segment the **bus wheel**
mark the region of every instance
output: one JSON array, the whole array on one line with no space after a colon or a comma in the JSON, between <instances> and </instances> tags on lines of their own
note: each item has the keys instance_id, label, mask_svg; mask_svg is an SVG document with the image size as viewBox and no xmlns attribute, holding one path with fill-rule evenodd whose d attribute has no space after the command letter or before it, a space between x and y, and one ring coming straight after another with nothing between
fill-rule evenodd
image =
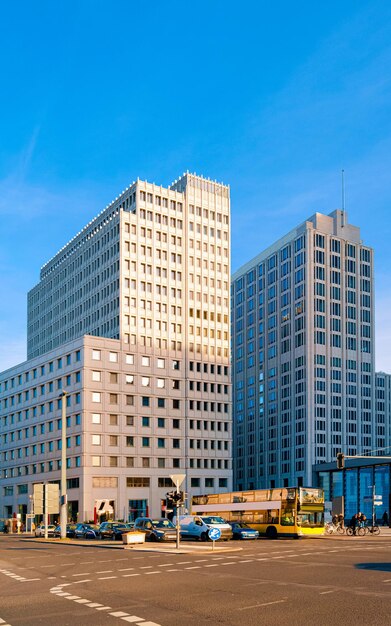
<instances>
[{"instance_id":1,"label":"bus wheel","mask_svg":"<svg viewBox=\"0 0 391 626\"><path fill-rule=\"evenodd\" d=\"M271 526L269 526L266 530L266 537L270 539L276 539L277 537L277 531L275 527Z\"/></svg>"}]
</instances>

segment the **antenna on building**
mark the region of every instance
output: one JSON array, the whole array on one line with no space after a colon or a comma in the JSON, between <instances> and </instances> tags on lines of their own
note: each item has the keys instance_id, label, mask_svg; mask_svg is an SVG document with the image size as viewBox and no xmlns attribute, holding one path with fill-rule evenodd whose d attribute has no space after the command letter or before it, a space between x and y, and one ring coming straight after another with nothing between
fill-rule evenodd
<instances>
[{"instance_id":1,"label":"antenna on building","mask_svg":"<svg viewBox=\"0 0 391 626\"><path fill-rule=\"evenodd\" d=\"M342 226L346 225L345 224L345 186L344 173L344 169L342 169L341 172L341 183L342 203Z\"/></svg>"}]
</instances>

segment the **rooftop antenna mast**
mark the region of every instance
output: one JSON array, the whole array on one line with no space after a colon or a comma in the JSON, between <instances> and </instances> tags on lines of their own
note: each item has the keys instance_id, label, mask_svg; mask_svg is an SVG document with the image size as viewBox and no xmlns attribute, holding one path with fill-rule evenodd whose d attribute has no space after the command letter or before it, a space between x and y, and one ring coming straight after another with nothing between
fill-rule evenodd
<instances>
[{"instance_id":1,"label":"rooftop antenna mast","mask_svg":"<svg viewBox=\"0 0 391 626\"><path fill-rule=\"evenodd\" d=\"M344 173L344 169L342 169L341 172L341 183L342 203L342 226L346 225L345 224L345 186Z\"/></svg>"}]
</instances>

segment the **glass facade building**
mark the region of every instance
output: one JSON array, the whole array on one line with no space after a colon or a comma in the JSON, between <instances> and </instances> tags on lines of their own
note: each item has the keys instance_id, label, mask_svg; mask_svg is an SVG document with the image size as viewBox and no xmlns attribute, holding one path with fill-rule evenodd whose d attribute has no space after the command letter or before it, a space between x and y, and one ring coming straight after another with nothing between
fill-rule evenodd
<instances>
[{"instance_id":1,"label":"glass facade building","mask_svg":"<svg viewBox=\"0 0 391 626\"><path fill-rule=\"evenodd\" d=\"M234 483L237 490L312 484L312 465L333 461L340 450L349 455L365 455L376 449L384 451L390 439L388 426L378 423L375 408L375 375L374 344L373 251L362 243L359 227L348 224L345 211L336 210L328 216L317 213L246 264L233 275L231 286L234 446Z\"/></svg>"},{"instance_id":2,"label":"glass facade building","mask_svg":"<svg viewBox=\"0 0 391 626\"><path fill-rule=\"evenodd\" d=\"M342 496L342 510L347 521L355 514L360 511L371 521L374 507L376 523L382 524L385 511L389 520L391 505L390 489L391 485L391 461L385 462L369 459L363 463L363 459L352 460L346 460L346 468L338 471L334 463L314 466L314 483L325 490L325 500L331 503L331 509L335 512L332 505L338 502L338 507ZM376 496L375 501L379 503L374 506L374 494Z\"/></svg>"}]
</instances>

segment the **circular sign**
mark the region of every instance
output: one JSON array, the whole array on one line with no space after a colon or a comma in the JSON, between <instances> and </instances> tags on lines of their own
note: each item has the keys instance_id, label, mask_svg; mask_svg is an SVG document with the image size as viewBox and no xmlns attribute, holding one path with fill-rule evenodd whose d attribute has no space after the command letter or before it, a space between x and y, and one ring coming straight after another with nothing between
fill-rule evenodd
<instances>
[{"instance_id":1,"label":"circular sign","mask_svg":"<svg viewBox=\"0 0 391 626\"><path fill-rule=\"evenodd\" d=\"M221 535L221 531L219 528L213 527L209 529L208 534L210 540L215 541L220 539Z\"/></svg>"}]
</instances>

